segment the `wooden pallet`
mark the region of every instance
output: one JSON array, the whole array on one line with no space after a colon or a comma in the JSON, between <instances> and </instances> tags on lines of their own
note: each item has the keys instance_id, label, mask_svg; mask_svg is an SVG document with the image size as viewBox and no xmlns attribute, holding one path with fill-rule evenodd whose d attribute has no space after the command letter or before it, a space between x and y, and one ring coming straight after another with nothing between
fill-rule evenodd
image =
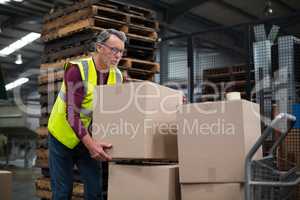
<instances>
[{"instance_id":1,"label":"wooden pallet","mask_svg":"<svg viewBox=\"0 0 300 200\"><path fill-rule=\"evenodd\" d=\"M49 116L47 115L42 115L42 117L40 117L39 121L39 125L42 126L48 126L48 122L49 118L48 120Z\"/></svg>"},{"instance_id":2,"label":"wooden pallet","mask_svg":"<svg viewBox=\"0 0 300 200\"><path fill-rule=\"evenodd\" d=\"M49 167L48 164L48 158L47 160L39 158L38 156L36 159L35 167L38 168L48 168Z\"/></svg>"},{"instance_id":3,"label":"wooden pallet","mask_svg":"<svg viewBox=\"0 0 300 200\"><path fill-rule=\"evenodd\" d=\"M123 11L126 6L126 5L127 4L116 1L110 0L104 0L102 1L98 1L93 4L94 5L96 5L109 8L111 9Z\"/></svg>"},{"instance_id":4,"label":"wooden pallet","mask_svg":"<svg viewBox=\"0 0 300 200\"><path fill-rule=\"evenodd\" d=\"M217 68L203 70L205 71L203 73L206 75L217 75L236 73L246 73L246 64L238 64L240 65L236 65L227 67Z\"/></svg>"},{"instance_id":5,"label":"wooden pallet","mask_svg":"<svg viewBox=\"0 0 300 200\"><path fill-rule=\"evenodd\" d=\"M36 149L36 153L37 157L39 157L41 159L48 159L48 156L49 154L47 149L39 148L40 149Z\"/></svg>"},{"instance_id":6,"label":"wooden pallet","mask_svg":"<svg viewBox=\"0 0 300 200\"><path fill-rule=\"evenodd\" d=\"M96 42L96 37L98 33L91 30L85 30L87 31L82 31L66 37L51 41L47 43L46 44L44 50L44 54L47 54L62 51L60 50L68 49L74 47L79 46L83 44L92 44L95 40Z\"/></svg>"},{"instance_id":7,"label":"wooden pallet","mask_svg":"<svg viewBox=\"0 0 300 200\"><path fill-rule=\"evenodd\" d=\"M44 108L48 106L52 108L52 107L56 100L58 94L50 94L52 95L44 94L40 94L40 104L42 109L43 107L42 114L43 115L45 115L45 113L50 114L47 112L45 112Z\"/></svg>"},{"instance_id":8,"label":"wooden pallet","mask_svg":"<svg viewBox=\"0 0 300 200\"><path fill-rule=\"evenodd\" d=\"M155 12L153 10L137 6L133 5L128 5L126 9L127 12L135 15L142 16L146 18L151 19L155 18Z\"/></svg>"},{"instance_id":9,"label":"wooden pallet","mask_svg":"<svg viewBox=\"0 0 300 200\"><path fill-rule=\"evenodd\" d=\"M127 35L127 48L136 48L150 50L156 50L157 48L157 42L153 40L149 40L148 38L141 37L137 37L133 35Z\"/></svg>"},{"instance_id":10,"label":"wooden pallet","mask_svg":"<svg viewBox=\"0 0 300 200\"><path fill-rule=\"evenodd\" d=\"M50 178L44 177L40 177L36 180L35 184L36 182L36 188L39 189L51 191L51 189ZM76 196L83 196L84 191L84 187L82 183L74 182L73 185L73 195Z\"/></svg>"},{"instance_id":11,"label":"wooden pallet","mask_svg":"<svg viewBox=\"0 0 300 200\"><path fill-rule=\"evenodd\" d=\"M156 41L158 37L157 33L154 29L137 26L129 26L122 22L106 18L100 17L92 17L94 18L90 18L83 20L81 20L63 27L59 28L56 30L43 35L42 34L42 39L44 42L48 42L52 40L71 35L84 30L89 30L101 32L103 30L109 28L114 28L118 30L122 31L128 35L129 36L146 40L155 41Z\"/></svg>"},{"instance_id":12,"label":"wooden pallet","mask_svg":"<svg viewBox=\"0 0 300 200\"><path fill-rule=\"evenodd\" d=\"M52 110L54 103L50 102L46 102L48 103L44 105L41 107L41 114L44 116L48 115L49 116ZM56 96L57 98L57 95ZM56 101L56 98L55 99Z\"/></svg>"},{"instance_id":13,"label":"wooden pallet","mask_svg":"<svg viewBox=\"0 0 300 200\"><path fill-rule=\"evenodd\" d=\"M43 64L57 62L65 59L74 57L79 56L88 56L93 54L94 46L94 45L89 44L85 44L80 46L74 47L57 52L48 54L44 54L42 58L42 62ZM140 47L135 48L130 46L130 48L127 48L124 53L124 57L126 57L143 60L150 61L154 62L156 59L156 54L155 50L153 50L146 48L138 48Z\"/></svg>"},{"instance_id":14,"label":"wooden pallet","mask_svg":"<svg viewBox=\"0 0 300 200\"><path fill-rule=\"evenodd\" d=\"M52 195L52 192L46 190L42 190L38 189L36 191L36 195L37 197L42 199L43 200L51 200L52 198L51 199ZM80 197L72 196L72 198L70 199L75 200L84 200L84 197Z\"/></svg>"},{"instance_id":15,"label":"wooden pallet","mask_svg":"<svg viewBox=\"0 0 300 200\"><path fill-rule=\"evenodd\" d=\"M80 56L71 57L66 59L64 59L51 63L45 63L41 64L40 69L43 70L62 70L64 67L65 63L69 62L73 60L82 59L89 57L89 56L84 55L80 55Z\"/></svg>"},{"instance_id":16,"label":"wooden pallet","mask_svg":"<svg viewBox=\"0 0 300 200\"><path fill-rule=\"evenodd\" d=\"M127 20L128 25L135 25L140 27L149 28L156 30L159 30L159 23L156 21L149 19L147 19L147 18L134 15L128 15L128 22Z\"/></svg>"},{"instance_id":17,"label":"wooden pallet","mask_svg":"<svg viewBox=\"0 0 300 200\"><path fill-rule=\"evenodd\" d=\"M51 70L48 71L42 74L38 77L38 81L39 85L41 85L55 82L59 82L63 80L64 76L64 70L55 71Z\"/></svg>"},{"instance_id":18,"label":"wooden pallet","mask_svg":"<svg viewBox=\"0 0 300 200\"><path fill-rule=\"evenodd\" d=\"M126 3L122 3L118 1L112 0L101 0L103 1L95 0L87 0L80 3L75 4L66 8L57 10L53 13L49 14L44 17L44 23L55 20L56 19L65 15L69 15L73 12L75 12L83 9L92 5L96 5L99 6L104 7L118 11L122 11L126 13L128 13L139 16L142 16L146 18L153 19L155 16L155 12L152 10L138 6Z\"/></svg>"},{"instance_id":19,"label":"wooden pallet","mask_svg":"<svg viewBox=\"0 0 300 200\"><path fill-rule=\"evenodd\" d=\"M48 128L46 127L38 127L40 128L36 129L35 133L36 132L38 136L38 138L47 138L48 136Z\"/></svg>"},{"instance_id":20,"label":"wooden pallet","mask_svg":"<svg viewBox=\"0 0 300 200\"><path fill-rule=\"evenodd\" d=\"M52 110L53 106L53 104L49 104L49 103L45 106L41 107L41 112L43 115L48 114L50 114Z\"/></svg>"},{"instance_id":21,"label":"wooden pallet","mask_svg":"<svg viewBox=\"0 0 300 200\"><path fill-rule=\"evenodd\" d=\"M59 92L61 88L61 84L63 83L59 82L55 82L57 83L52 83L44 85L40 85L38 88L39 93L42 94L48 94L48 96L50 92L53 96L54 94Z\"/></svg>"},{"instance_id":22,"label":"wooden pallet","mask_svg":"<svg viewBox=\"0 0 300 200\"><path fill-rule=\"evenodd\" d=\"M45 23L44 24L42 28L42 35L44 35L49 32L54 31L58 28L62 27L71 23L73 23L79 20L82 20L93 16L93 8L91 7L88 7L84 8L62 16L52 20Z\"/></svg>"},{"instance_id":23,"label":"wooden pallet","mask_svg":"<svg viewBox=\"0 0 300 200\"><path fill-rule=\"evenodd\" d=\"M49 168L48 153L48 149L40 148L38 149L36 149L36 153L37 159L36 157L35 167L40 168Z\"/></svg>"},{"instance_id":24,"label":"wooden pallet","mask_svg":"<svg viewBox=\"0 0 300 200\"><path fill-rule=\"evenodd\" d=\"M136 25L142 27L149 28L157 30L159 29L159 25L158 22L140 15L137 15L119 10L117 10L114 8L110 8L106 6L102 6L98 5L94 5L89 7L74 11L74 12L62 16L52 20L45 23L42 29L42 35L44 35L52 31L56 31L57 29L68 25L76 22L80 20L86 19L92 17L99 17L113 20L114 21L123 22L128 25Z\"/></svg>"},{"instance_id":25,"label":"wooden pallet","mask_svg":"<svg viewBox=\"0 0 300 200\"><path fill-rule=\"evenodd\" d=\"M129 58L122 58L119 64L119 68L125 73L123 73L124 77L128 77L130 79L147 80L154 81L154 74L158 72L159 70L159 65L160 64L151 62L140 60ZM43 99L41 102L42 102L42 112L50 112L49 108L47 108L46 104L48 101L48 85L40 85L39 90ZM43 69L54 69L57 71L63 69L63 66L66 61L64 60L56 63L42 64L41 67ZM51 95L52 95L56 96L59 91L60 87L57 87L62 83L60 82L53 82L51 87L50 88ZM44 77L43 78L43 84L45 84L48 78ZM53 84L58 84L58 86L53 86ZM54 97L52 104L53 102L54 104L55 98ZM62 74L59 75L62 76Z\"/></svg>"},{"instance_id":26,"label":"wooden pallet","mask_svg":"<svg viewBox=\"0 0 300 200\"><path fill-rule=\"evenodd\" d=\"M44 54L42 58L42 62L43 64L47 63L51 63L78 56L88 56L93 54L94 53L94 43L91 43L87 42L87 43L80 46L76 46L53 53ZM154 49L148 48L142 48L139 46L134 46L128 45L128 47L125 51L124 53L124 57L128 57L142 60L151 61L153 61L152 62L156 60L156 52Z\"/></svg>"},{"instance_id":27,"label":"wooden pallet","mask_svg":"<svg viewBox=\"0 0 300 200\"><path fill-rule=\"evenodd\" d=\"M216 85L221 86L219 85L223 85L227 86L225 85L240 86L244 86L242 87L246 86L247 82L247 80L235 80L231 81L222 83L216 83ZM256 81L252 80L250 82L251 84L255 84L253 83Z\"/></svg>"},{"instance_id":28,"label":"wooden pallet","mask_svg":"<svg viewBox=\"0 0 300 200\"><path fill-rule=\"evenodd\" d=\"M122 58L120 61L119 66L122 66L124 70L125 69L134 68L140 69L143 69L155 72L156 73L160 71L160 67L158 63L151 62L147 61L130 58ZM54 70L58 71L62 69L63 69L65 63L70 61L73 60L85 58L87 56L78 56L74 57L70 57L72 58L65 59L52 63L46 63L41 65L41 69L44 70ZM45 80L47 79L45 78L44 78Z\"/></svg>"},{"instance_id":29,"label":"wooden pallet","mask_svg":"<svg viewBox=\"0 0 300 200\"><path fill-rule=\"evenodd\" d=\"M65 60L57 61L59 62L48 63L44 63L40 65L40 69L45 70L54 69L52 70L57 69L62 69L64 68L64 64L69 61L71 60L69 59L67 60L66 58Z\"/></svg>"},{"instance_id":30,"label":"wooden pallet","mask_svg":"<svg viewBox=\"0 0 300 200\"><path fill-rule=\"evenodd\" d=\"M98 5L100 6L109 8L124 12L129 14L147 18L148 19L154 19L155 17L155 12L152 10L138 6L126 3L122 3L118 1L110 0L105 0L103 1L94 3L94 5Z\"/></svg>"},{"instance_id":31,"label":"wooden pallet","mask_svg":"<svg viewBox=\"0 0 300 200\"><path fill-rule=\"evenodd\" d=\"M121 68L120 67L121 71L122 69L123 77L125 77L126 82L131 82L131 80L135 81L137 80L141 81L142 80L154 81L154 77L155 73L151 72L152 71L142 70L132 69L124 70Z\"/></svg>"},{"instance_id":32,"label":"wooden pallet","mask_svg":"<svg viewBox=\"0 0 300 200\"><path fill-rule=\"evenodd\" d=\"M246 72L247 71L242 71L238 72L228 72L224 73L208 74L204 73L203 77L206 79L210 79L221 78L227 77L232 78L230 77L244 76L245 78Z\"/></svg>"},{"instance_id":33,"label":"wooden pallet","mask_svg":"<svg viewBox=\"0 0 300 200\"><path fill-rule=\"evenodd\" d=\"M118 21L100 17L93 17L95 18L90 18L78 21L73 23L57 29L57 30L49 32L49 33L42 35L42 40L45 42L49 42L49 41L74 34L84 30L90 29L91 30L100 32L105 29L110 28L114 28L118 30L123 31L125 32L126 30L127 25L124 23Z\"/></svg>"},{"instance_id":34,"label":"wooden pallet","mask_svg":"<svg viewBox=\"0 0 300 200\"><path fill-rule=\"evenodd\" d=\"M143 48L138 48L130 47L132 48L127 48L126 52L124 54L125 59L127 57L142 60L154 62L156 59L156 52L153 50L147 50L146 48L142 49Z\"/></svg>"},{"instance_id":35,"label":"wooden pallet","mask_svg":"<svg viewBox=\"0 0 300 200\"><path fill-rule=\"evenodd\" d=\"M37 179L36 182L35 181L37 191L47 191L51 193L51 188L50 179L46 177L41 177ZM84 192L84 187L82 183L74 182L73 185L73 191L72 195L77 198L83 198ZM51 194L50 195L51 197Z\"/></svg>"},{"instance_id":36,"label":"wooden pallet","mask_svg":"<svg viewBox=\"0 0 300 200\"><path fill-rule=\"evenodd\" d=\"M157 34L156 30L149 28L137 26L130 25L132 26L124 26L123 30L122 31L126 33L127 36L132 37L138 38L146 40L151 40L156 42L158 38L158 34Z\"/></svg>"},{"instance_id":37,"label":"wooden pallet","mask_svg":"<svg viewBox=\"0 0 300 200\"><path fill-rule=\"evenodd\" d=\"M49 63L58 61L72 57L79 56L89 56L94 50L94 46L92 42L88 42L85 44L83 44L79 46L76 46L66 49L56 52L47 54L43 54L41 61L43 63Z\"/></svg>"},{"instance_id":38,"label":"wooden pallet","mask_svg":"<svg viewBox=\"0 0 300 200\"><path fill-rule=\"evenodd\" d=\"M156 73L160 71L160 67L158 63L151 62L140 60L129 58L123 58L120 62L119 66L124 69L133 70L144 70L144 72L148 71L146 72Z\"/></svg>"},{"instance_id":39,"label":"wooden pallet","mask_svg":"<svg viewBox=\"0 0 300 200\"><path fill-rule=\"evenodd\" d=\"M85 30L87 31L82 31L66 37L54 40L50 42L49 42L45 45L44 54L47 54L61 51L65 49L69 49L73 47L79 46L83 44L91 44L93 45L96 40L96 38L98 33L97 31L89 30ZM157 42L146 38L130 36L127 36L127 49L133 48L137 48L147 50L155 50L157 47Z\"/></svg>"},{"instance_id":40,"label":"wooden pallet","mask_svg":"<svg viewBox=\"0 0 300 200\"><path fill-rule=\"evenodd\" d=\"M66 15L68 15L73 12L84 9L85 8L92 5L93 3L97 1L98 0L86 0L86 1L69 6L64 8L58 9L54 12L51 13L44 16L43 22L44 24L57 18Z\"/></svg>"},{"instance_id":41,"label":"wooden pallet","mask_svg":"<svg viewBox=\"0 0 300 200\"><path fill-rule=\"evenodd\" d=\"M43 148L46 149L48 148L48 138L47 137L45 138L38 138L37 141L36 146L37 144L37 149Z\"/></svg>"}]
</instances>

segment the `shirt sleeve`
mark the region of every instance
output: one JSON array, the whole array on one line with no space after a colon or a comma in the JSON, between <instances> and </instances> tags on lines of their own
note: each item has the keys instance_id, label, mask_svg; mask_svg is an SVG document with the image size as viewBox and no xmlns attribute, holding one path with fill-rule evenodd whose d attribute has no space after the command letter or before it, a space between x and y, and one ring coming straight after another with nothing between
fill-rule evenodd
<instances>
[{"instance_id":1,"label":"shirt sleeve","mask_svg":"<svg viewBox=\"0 0 300 200\"><path fill-rule=\"evenodd\" d=\"M67 120L79 139L81 140L84 136L88 133L86 128L84 126L80 118L80 111L82 102L84 98L84 85L83 85L81 76L80 71L77 65L73 64L68 64L71 66L68 66L66 71L64 75L64 77L66 88L66 98L67 116Z\"/></svg>"}]
</instances>

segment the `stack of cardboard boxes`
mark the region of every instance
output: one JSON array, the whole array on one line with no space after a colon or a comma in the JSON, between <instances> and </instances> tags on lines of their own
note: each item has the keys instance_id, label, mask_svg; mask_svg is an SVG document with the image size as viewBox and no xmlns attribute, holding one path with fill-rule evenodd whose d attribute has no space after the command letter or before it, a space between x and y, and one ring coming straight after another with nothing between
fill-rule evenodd
<instances>
[{"instance_id":1,"label":"stack of cardboard boxes","mask_svg":"<svg viewBox=\"0 0 300 200\"><path fill-rule=\"evenodd\" d=\"M181 186L182 200L218 200L222 199L239 200L243 199L244 164L247 153L257 140L261 133L260 130L259 105L243 100L234 100L232 101L224 101L182 105L179 109L178 116L179 129L178 134L180 182ZM262 154L261 150L256 154L256 159L261 158Z\"/></svg>"},{"instance_id":2,"label":"stack of cardboard boxes","mask_svg":"<svg viewBox=\"0 0 300 200\"><path fill-rule=\"evenodd\" d=\"M243 199L244 163L246 155L261 134L260 130L259 105L243 100L239 100L190 104L182 104L183 98L181 92L148 82L133 82L113 87L109 86L101 86L97 87L93 118L93 137L98 140L113 144L113 148L107 152L118 162L109 165L108 200L130 199L171 200L177 199L188 200L218 200L222 199L239 200ZM131 164L123 164L121 160L144 160L143 165ZM164 161L175 161L179 160L179 177L178 173L178 165L163 165ZM262 152L259 151L255 158L262 158ZM160 165L154 165L152 161L156 161Z\"/></svg>"},{"instance_id":3,"label":"stack of cardboard boxes","mask_svg":"<svg viewBox=\"0 0 300 200\"><path fill-rule=\"evenodd\" d=\"M178 169L176 162L178 158L176 127L176 114L177 108L183 103L183 96L181 92L171 89L149 82L132 82L113 87L109 86L98 86L96 93L96 98L93 115L93 137L94 139L113 144L113 148L109 152L115 161L123 161L122 164L115 164L111 163L109 167L108 192L108 200L126 199L135 200L145 199L154 200L172 200L179 198ZM128 164L128 161L141 161L140 164Z\"/></svg>"}]
</instances>

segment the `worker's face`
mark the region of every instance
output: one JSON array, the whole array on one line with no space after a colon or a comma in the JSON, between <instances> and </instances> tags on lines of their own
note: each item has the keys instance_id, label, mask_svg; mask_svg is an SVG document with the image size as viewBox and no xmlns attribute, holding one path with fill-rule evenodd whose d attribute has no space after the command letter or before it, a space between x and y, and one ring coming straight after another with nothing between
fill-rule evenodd
<instances>
[{"instance_id":1,"label":"worker's face","mask_svg":"<svg viewBox=\"0 0 300 200\"><path fill-rule=\"evenodd\" d=\"M123 41L116 36L115 35L111 35L110 37L105 43L101 44L97 44L98 52L99 52L102 59L102 60L106 66L117 65L122 57L124 50L125 46Z\"/></svg>"}]
</instances>

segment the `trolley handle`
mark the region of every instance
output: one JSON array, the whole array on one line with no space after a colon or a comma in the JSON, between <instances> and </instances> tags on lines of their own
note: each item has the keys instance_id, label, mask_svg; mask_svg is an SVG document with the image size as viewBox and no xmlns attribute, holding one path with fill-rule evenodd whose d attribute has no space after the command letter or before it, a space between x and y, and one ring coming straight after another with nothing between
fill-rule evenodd
<instances>
[{"instance_id":1,"label":"trolley handle","mask_svg":"<svg viewBox=\"0 0 300 200\"><path fill-rule=\"evenodd\" d=\"M246 158L246 163L250 162L257 151L262 145L264 141L268 136L268 135L272 133L273 127L275 127L278 123L283 122L290 122L288 126L288 129L283 133L281 135L271 148L270 155L272 155L275 153L276 149L286 137L289 131L293 126L296 121L296 117L290 114L286 113L281 113L277 115L274 120L272 120L271 124L265 129L260 137L250 150L247 155Z\"/></svg>"},{"instance_id":2,"label":"trolley handle","mask_svg":"<svg viewBox=\"0 0 300 200\"><path fill-rule=\"evenodd\" d=\"M277 139L271 148L270 153L269 151L269 156L274 156L276 154L276 150L278 147L284 140L288 134L288 133L293 126L296 121L296 117L290 114L286 113L287 114L282 113L278 115L285 115L280 119L285 122L288 128L284 132L280 131L281 133L280 137ZM275 124L271 124L271 127L274 127Z\"/></svg>"},{"instance_id":3,"label":"trolley handle","mask_svg":"<svg viewBox=\"0 0 300 200\"><path fill-rule=\"evenodd\" d=\"M275 142L272 146L269 152L269 156L271 157L275 157L273 156L276 155L276 151L278 146L282 143L288 134L289 130L293 127L293 124L296 123L292 120L291 119L291 124L287 130L288 131L283 132L282 134L282 131L280 136Z\"/></svg>"}]
</instances>

